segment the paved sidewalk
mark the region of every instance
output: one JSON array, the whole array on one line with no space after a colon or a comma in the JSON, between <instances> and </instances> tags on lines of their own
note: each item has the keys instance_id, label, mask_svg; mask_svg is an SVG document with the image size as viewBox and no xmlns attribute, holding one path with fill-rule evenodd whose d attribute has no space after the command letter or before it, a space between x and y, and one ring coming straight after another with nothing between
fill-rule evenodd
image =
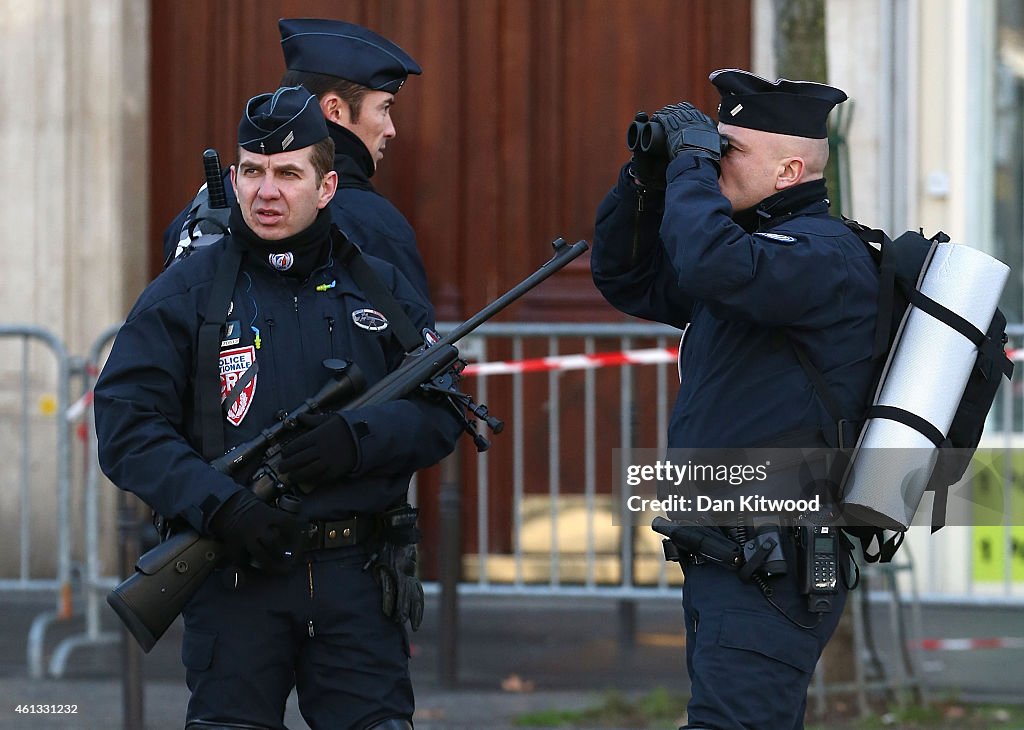
<instances>
[{"instance_id":1,"label":"paved sidewalk","mask_svg":"<svg viewBox=\"0 0 1024 730\"><path fill-rule=\"evenodd\" d=\"M578 598L462 597L459 615L458 683L455 690L442 685L439 673L439 616L436 596L429 599L423 627L412 636L413 657L411 667L417 698L416 730L523 730L515 721L525 713L543 710L572 710L603 705L609 690L632 695L663 688L680 696L687 692L679 603L674 600L649 600L635 605L635 644L620 644L620 606L614 601ZM26 640L34 616L53 609L54 596L0 593L0 730L121 730L123 704L118 645L92 646L73 651L63 679L30 680L27 675ZM934 697L948 696L997 702L1021 702L1020 672L1005 670L1024 662L1024 648L969 651L927 652L917 657ZM131 730L180 730L188 696L178 655L182 628L179 621L143 660L145 727ZM1024 638L1024 622L1017 607L948 606L924 605L922 637L1004 636ZM893 621L883 605L872 608L874 637L884 667L899 665L898 646L892 635ZM50 627L44 647L49 656L61 640L84 630L81 617ZM15 713L17 704L78 705L76 715L28 715ZM285 719L290 730L309 730L299 715L293 695ZM117 620L104 604L104 625L114 629Z\"/></svg>"},{"instance_id":2,"label":"paved sidewalk","mask_svg":"<svg viewBox=\"0 0 1024 730\"><path fill-rule=\"evenodd\" d=\"M619 647L616 603L596 600L463 598L459 617L458 688L446 689L439 684L438 613L436 597L430 597L423 627L412 636L412 672L417 694L416 730L522 730L515 720L528 711L581 709L602 704L606 691L641 692L670 685L672 667L681 675L674 690L686 692L678 610L673 600L639 605L636 614L640 642L632 649ZM52 609L52 598L5 595L0 630L0 730L90 730L123 727L119 648L115 645L86 647L73 652L65 679L30 680L27 676L25 649L28 629L35 614ZM181 631L180 620L144 659L145 692L144 697L145 730L180 730L188 695L178 656ZM18 705L76 705L78 714L17 714ZM63 638L84 629L80 619L50 629L46 643L48 653ZM290 730L307 730L292 694L285 720ZM114 627L113 614L104 620Z\"/></svg>"},{"instance_id":3,"label":"paved sidewalk","mask_svg":"<svg viewBox=\"0 0 1024 730\"><path fill-rule=\"evenodd\" d=\"M122 700L120 684L113 680L50 680L35 682L22 678L0 680L4 706L0 708L0 727L4 730L80 730L118 729L122 727ZM514 724L515 718L526 712L555 708L564 710L581 709L599 703L599 697L590 693L569 690L516 693L471 690L445 691L435 689L419 691L416 730L524 730L524 726ZM144 704L147 730L181 730L183 713L188 694L182 682L162 680L147 683ZM31 704L69 704L75 706L77 714L24 715L13 712L16 701ZM299 714L293 693L286 715L286 723L290 730L307 730Z\"/></svg>"}]
</instances>

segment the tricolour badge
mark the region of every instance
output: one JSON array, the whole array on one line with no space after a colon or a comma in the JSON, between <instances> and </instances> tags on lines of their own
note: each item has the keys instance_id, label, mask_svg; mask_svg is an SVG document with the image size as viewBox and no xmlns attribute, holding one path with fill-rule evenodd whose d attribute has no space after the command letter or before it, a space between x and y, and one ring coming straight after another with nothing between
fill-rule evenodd
<instances>
[{"instance_id":1,"label":"tricolour badge","mask_svg":"<svg viewBox=\"0 0 1024 730\"><path fill-rule=\"evenodd\" d=\"M219 366L222 403L226 399L246 373L255 363L255 347L250 346L221 350ZM228 421L235 426L239 426L241 422L249 411L256 385L257 375L253 376L239 391L228 408L226 416Z\"/></svg>"},{"instance_id":2,"label":"tricolour badge","mask_svg":"<svg viewBox=\"0 0 1024 730\"><path fill-rule=\"evenodd\" d=\"M381 312L369 308L356 310L352 312L352 318L355 325L363 329L371 331L380 331L386 329L389 323L385 316Z\"/></svg>"},{"instance_id":3,"label":"tricolour badge","mask_svg":"<svg viewBox=\"0 0 1024 730\"><path fill-rule=\"evenodd\" d=\"M294 254L291 252L285 252L283 253L270 253L268 256L269 263L276 269L280 271L286 271L291 268L294 263Z\"/></svg>"}]
</instances>

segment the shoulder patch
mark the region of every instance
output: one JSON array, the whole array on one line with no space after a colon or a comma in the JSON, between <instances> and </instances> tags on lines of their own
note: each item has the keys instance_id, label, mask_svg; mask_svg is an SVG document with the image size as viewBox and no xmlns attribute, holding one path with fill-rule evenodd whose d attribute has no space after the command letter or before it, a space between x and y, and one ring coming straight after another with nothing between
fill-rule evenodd
<instances>
[{"instance_id":1,"label":"shoulder patch","mask_svg":"<svg viewBox=\"0 0 1024 730\"><path fill-rule=\"evenodd\" d=\"M388 321L382 313L373 309L360 309L352 312L352 318L355 325L363 329L371 331L381 331L388 327Z\"/></svg>"},{"instance_id":2,"label":"shoulder patch","mask_svg":"<svg viewBox=\"0 0 1024 730\"><path fill-rule=\"evenodd\" d=\"M755 232L753 235L784 243L792 243L796 242L796 238L788 235L765 232Z\"/></svg>"}]
</instances>

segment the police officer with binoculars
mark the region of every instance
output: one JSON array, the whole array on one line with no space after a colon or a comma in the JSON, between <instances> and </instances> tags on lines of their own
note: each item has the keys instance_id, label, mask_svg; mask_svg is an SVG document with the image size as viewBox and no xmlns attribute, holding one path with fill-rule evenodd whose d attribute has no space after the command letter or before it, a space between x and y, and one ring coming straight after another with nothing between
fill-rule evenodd
<instances>
[{"instance_id":1,"label":"police officer with binoculars","mask_svg":"<svg viewBox=\"0 0 1024 730\"><path fill-rule=\"evenodd\" d=\"M832 446L835 420L817 396L799 359L806 356L822 374L845 417L860 414L871 375L870 361L879 276L865 245L837 218L830 216L824 172L829 153L825 120L833 107L848 98L841 90L814 82L765 79L745 71L725 68L709 76L721 96L717 123L686 101L665 106L652 115L639 114L627 131L627 145L633 154L598 209L591 267L595 283L609 303L625 313L686 329L680 348L680 387L669 426L668 447L685 449ZM687 728L723 730L789 730L802 728L808 684L817 661L839 620L848 590L840 579L824 603L811 602L800 579L798 531L778 514L751 515L747 524L693 526L662 519L654 527L672 538L685 574L683 596L687 667L691 683Z\"/></svg>"}]
</instances>

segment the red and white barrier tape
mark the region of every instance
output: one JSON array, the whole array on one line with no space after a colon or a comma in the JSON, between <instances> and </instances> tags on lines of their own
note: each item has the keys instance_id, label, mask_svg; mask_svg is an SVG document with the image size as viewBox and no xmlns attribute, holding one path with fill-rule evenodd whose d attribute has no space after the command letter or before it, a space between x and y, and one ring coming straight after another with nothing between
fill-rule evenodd
<instances>
[{"instance_id":1,"label":"red and white barrier tape","mask_svg":"<svg viewBox=\"0 0 1024 730\"><path fill-rule=\"evenodd\" d=\"M69 406L66 412L66 419L70 422L74 422L80 420L83 416L87 408L92 404L93 398L93 391L89 390L84 395Z\"/></svg>"},{"instance_id":2,"label":"red and white barrier tape","mask_svg":"<svg viewBox=\"0 0 1024 730\"><path fill-rule=\"evenodd\" d=\"M670 348L655 348L613 352L586 354L553 356L515 361L500 361L470 364L463 371L463 375L492 375L559 370L564 371L637 364L675 363L677 356L677 347Z\"/></svg>"},{"instance_id":3,"label":"red and white barrier tape","mask_svg":"<svg viewBox=\"0 0 1024 730\"><path fill-rule=\"evenodd\" d=\"M1024 649L1024 637L994 637L990 638L949 638L943 639L937 638L925 639L909 642L911 648L926 651L942 650L947 651L961 651L985 649Z\"/></svg>"},{"instance_id":4,"label":"red and white barrier tape","mask_svg":"<svg viewBox=\"0 0 1024 730\"><path fill-rule=\"evenodd\" d=\"M469 364L462 372L466 376L478 375L482 376L552 371L569 371L638 364L676 363L678 350L675 346L670 348L653 348L600 353L552 356L515 361L499 361ZM70 406L66 414L67 419L73 422L80 419L92 401L92 390ZM1008 357L1014 361L1024 361L1024 349L1007 350Z\"/></svg>"},{"instance_id":5,"label":"red and white barrier tape","mask_svg":"<svg viewBox=\"0 0 1024 730\"><path fill-rule=\"evenodd\" d=\"M88 407L92 405L93 399L93 390L91 389L68 407L65 414L66 420L72 423L81 419ZM86 373L94 379L99 375L99 369L91 363L86 365Z\"/></svg>"},{"instance_id":6,"label":"red and white barrier tape","mask_svg":"<svg viewBox=\"0 0 1024 730\"><path fill-rule=\"evenodd\" d=\"M575 370L635 364L675 363L677 355L677 348L655 348L581 355L552 356L518 361L500 361L470 364L463 371L463 375L491 375L558 370ZM92 404L93 392L90 390L67 409L66 414L67 421L74 422L82 418L87 408Z\"/></svg>"},{"instance_id":7,"label":"red and white barrier tape","mask_svg":"<svg viewBox=\"0 0 1024 730\"><path fill-rule=\"evenodd\" d=\"M674 363L677 359L678 351L676 347L670 348L656 348L578 355L553 356L517 361L500 361L469 364L462 373L465 375L492 375L559 370L575 370L634 364ZM1024 349L1007 350L1007 356L1014 361L1024 361Z\"/></svg>"}]
</instances>

